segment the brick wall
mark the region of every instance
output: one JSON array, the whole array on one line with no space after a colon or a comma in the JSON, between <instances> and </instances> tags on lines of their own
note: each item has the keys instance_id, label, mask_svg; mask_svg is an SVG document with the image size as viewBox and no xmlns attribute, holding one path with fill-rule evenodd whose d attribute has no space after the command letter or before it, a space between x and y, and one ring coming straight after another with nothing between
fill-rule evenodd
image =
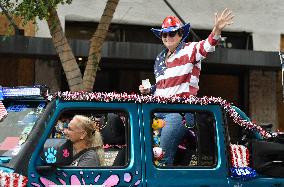
<instances>
[{"instance_id":1,"label":"brick wall","mask_svg":"<svg viewBox=\"0 0 284 187\"><path fill-rule=\"evenodd\" d=\"M257 69L258 70L252 70L250 71L249 80L249 111L251 119L255 121L258 124L268 123L272 123L273 125L273 129L277 129L278 128L278 124L277 99L276 95L277 85L277 72Z\"/></svg>"}]
</instances>

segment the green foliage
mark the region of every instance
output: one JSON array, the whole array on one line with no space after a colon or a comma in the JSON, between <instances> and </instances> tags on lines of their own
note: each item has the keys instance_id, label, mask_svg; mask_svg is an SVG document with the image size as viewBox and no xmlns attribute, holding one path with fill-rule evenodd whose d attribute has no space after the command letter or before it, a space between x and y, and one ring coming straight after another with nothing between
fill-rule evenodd
<instances>
[{"instance_id":1,"label":"green foliage","mask_svg":"<svg viewBox=\"0 0 284 187\"><path fill-rule=\"evenodd\" d=\"M49 15L49 11L54 8L56 9L59 3L60 4L71 4L73 0L0 0L0 3L4 5L10 13L15 14L22 17L25 24L30 21L34 21L35 17L41 20L48 20Z\"/></svg>"},{"instance_id":2,"label":"green foliage","mask_svg":"<svg viewBox=\"0 0 284 187\"><path fill-rule=\"evenodd\" d=\"M17 6L15 1L5 0L0 0L0 11L2 8L2 15L3 13L6 17L7 15L8 20L13 21L12 14L14 13L14 9L16 5ZM6 28L5 37L3 37L3 40L7 40L5 39L12 34L14 30L14 26L12 24L8 24L10 25Z\"/></svg>"},{"instance_id":3,"label":"green foliage","mask_svg":"<svg viewBox=\"0 0 284 187\"><path fill-rule=\"evenodd\" d=\"M12 1L12 2L9 0L0 0L0 3L1 7L2 7L9 12L12 12L13 10L16 5L15 1Z\"/></svg>"}]
</instances>

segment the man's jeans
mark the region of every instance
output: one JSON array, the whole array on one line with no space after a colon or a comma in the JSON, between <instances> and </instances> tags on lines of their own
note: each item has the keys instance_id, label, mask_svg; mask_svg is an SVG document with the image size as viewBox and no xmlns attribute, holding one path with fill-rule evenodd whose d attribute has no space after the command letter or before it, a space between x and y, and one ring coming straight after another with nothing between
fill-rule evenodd
<instances>
[{"instance_id":1,"label":"man's jeans","mask_svg":"<svg viewBox=\"0 0 284 187\"><path fill-rule=\"evenodd\" d=\"M160 141L160 146L165 153L162 159L159 163L162 165L169 166L173 165L175 154L177 150L178 146L186 133L189 129L182 123L182 118L181 114L177 113L157 113L154 115L158 118L165 120L166 125L162 128L161 132ZM194 115L191 113L186 113L185 116L186 122L188 126L193 126L194 124Z\"/></svg>"}]
</instances>

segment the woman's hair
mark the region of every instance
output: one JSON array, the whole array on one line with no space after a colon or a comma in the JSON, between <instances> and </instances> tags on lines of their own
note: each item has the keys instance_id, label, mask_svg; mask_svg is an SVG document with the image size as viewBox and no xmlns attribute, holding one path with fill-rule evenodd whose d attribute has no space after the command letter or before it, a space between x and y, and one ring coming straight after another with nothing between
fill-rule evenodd
<instances>
[{"instance_id":1,"label":"woman's hair","mask_svg":"<svg viewBox=\"0 0 284 187\"><path fill-rule=\"evenodd\" d=\"M95 147L98 155L99 156L100 166L104 166L105 165L105 161L103 145L102 137L100 132L96 131L94 131L93 123L95 122L91 120L91 119L85 116L81 115L75 115L73 118L81 122L77 124L80 128L86 132L86 136L85 140L88 146L91 147Z\"/></svg>"}]
</instances>

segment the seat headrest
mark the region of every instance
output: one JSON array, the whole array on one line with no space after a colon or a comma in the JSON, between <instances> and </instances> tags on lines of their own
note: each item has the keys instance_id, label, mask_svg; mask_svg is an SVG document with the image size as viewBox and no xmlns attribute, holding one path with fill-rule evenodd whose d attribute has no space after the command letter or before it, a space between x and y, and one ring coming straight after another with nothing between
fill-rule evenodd
<instances>
[{"instance_id":1,"label":"seat headrest","mask_svg":"<svg viewBox=\"0 0 284 187\"><path fill-rule=\"evenodd\" d=\"M125 130L125 126L121 118L117 114L113 113L109 113L105 122L105 126L102 130L101 134L102 134L104 144L120 145L124 145L126 143L125 140L125 135L126 137Z\"/></svg>"}]
</instances>

